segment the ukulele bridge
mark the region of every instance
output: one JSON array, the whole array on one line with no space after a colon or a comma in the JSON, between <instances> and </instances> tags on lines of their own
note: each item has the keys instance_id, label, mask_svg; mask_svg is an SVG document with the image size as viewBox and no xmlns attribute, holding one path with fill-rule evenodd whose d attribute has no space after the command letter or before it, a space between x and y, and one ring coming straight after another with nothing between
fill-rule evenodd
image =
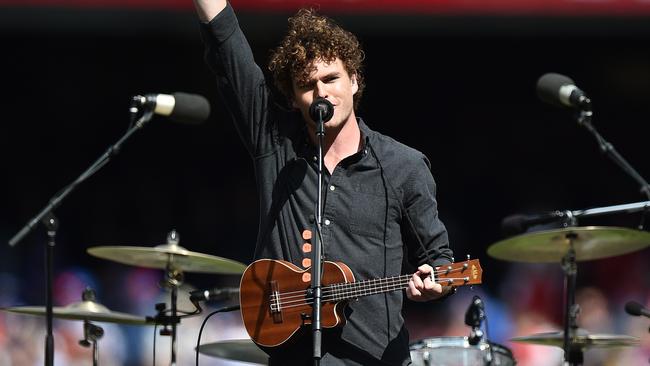
<instances>
[{"instance_id":1,"label":"ukulele bridge","mask_svg":"<svg viewBox=\"0 0 650 366\"><path fill-rule=\"evenodd\" d=\"M270 312L273 318L274 323L278 323L282 322L282 317L280 297L279 288L276 280L272 280L274 281L270 281L270 288L271 292L269 304L270 308Z\"/></svg>"}]
</instances>

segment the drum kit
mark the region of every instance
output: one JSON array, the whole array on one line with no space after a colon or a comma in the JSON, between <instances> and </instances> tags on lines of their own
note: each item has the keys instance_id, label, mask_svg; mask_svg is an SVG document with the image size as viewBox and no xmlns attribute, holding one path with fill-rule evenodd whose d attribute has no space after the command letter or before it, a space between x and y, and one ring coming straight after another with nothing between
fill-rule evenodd
<instances>
[{"instance_id":1,"label":"drum kit","mask_svg":"<svg viewBox=\"0 0 650 366\"><path fill-rule=\"evenodd\" d=\"M84 339L79 342L84 347L93 347L93 365L98 365L99 360L98 341L104 334L103 329L91 322L104 322L131 325L162 325L160 334L171 336L171 365L176 365L177 359L176 328L182 318L197 315L202 311L196 303L197 310L190 312L177 310L178 287L184 282L184 272L219 274L242 274L247 266L236 261L220 257L190 251L179 245L179 234L173 230L168 234L166 244L150 247L124 246L101 246L88 248L87 252L93 256L128 265L164 270L164 279L160 284L171 292L171 303L169 308L164 304L156 304L157 315L153 317L147 317L112 311L96 301L93 289L84 290L81 301L62 307L52 307L53 317L72 320L80 320L84 322ZM2 310L15 313L46 316L46 308L41 306L19 306L2 308Z\"/></svg>"},{"instance_id":2,"label":"drum kit","mask_svg":"<svg viewBox=\"0 0 650 366\"><path fill-rule=\"evenodd\" d=\"M533 263L560 263L563 270L565 282L564 331L535 334L511 338L511 341L537 345L558 347L563 348L565 365L582 365L584 351L593 348L610 348L626 346L637 346L641 343L638 338L626 335L606 334L591 334L577 326L577 317L580 311L579 306L575 301L577 262L611 257L625 254L640 250L650 245L650 232L615 227L597 226L567 227L561 229L547 230L518 235L492 244L487 251L488 255L499 260ZM516 361L512 353L507 347L482 339L478 342L471 342L471 337L439 337L422 340L411 345L411 356L414 366L447 365L502 365L507 366L516 365Z\"/></svg>"},{"instance_id":3,"label":"drum kit","mask_svg":"<svg viewBox=\"0 0 650 366\"><path fill-rule=\"evenodd\" d=\"M593 348L606 348L639 345L639 339L631 336L610 334L591 334L577 326L578 305L575 301L575 286L577 271L577 262L611 257L640 250L650 245L650 232L613 227L589 227L568 227L523 234L494 243L487 250L487 254L499 260L535 263L560 263L563 270L565 283L564 331L543 333L511 338L513 342L560 347L565 350L565 362L569 365L580 365L583 361L583 351ZM88 253L93 256L127 265L164 270L164 279L161 284L171 292L171 307L157 305L158 314L154 317L144 317L113 311L97 302L93 290L87 289L83 292L82 301L65 306L53 308L53 316L57 318L84 321L84 338L79 343L86 347L93 346L93 366L98 364L98 341L104 334L103 329L92 322L104 322L131 325L163 325L162 334L171 336L171 364L176 365L176 328L183 317L200 314L200 307L194 312L183 312L177 309L177 291L184 278L184 272L220 274L242 274L246 268L244 264L228 259L190 251L179 245L179 237L175 230L168 234L166 244L150 247L124 246L100 246L87 249ZM445 365L516 365L516 361L511 351L506 347L483 339L475 343L469 337L439 337L424 339L411 344L411 356L414 366ZM268 356L249 339L237 339L199 345L196 351L205 355L250 363L266 364ZM46 307L30 306L18 306L1 309L9 312L42 316L46 314Z\"/></svg>"}]
</instances>

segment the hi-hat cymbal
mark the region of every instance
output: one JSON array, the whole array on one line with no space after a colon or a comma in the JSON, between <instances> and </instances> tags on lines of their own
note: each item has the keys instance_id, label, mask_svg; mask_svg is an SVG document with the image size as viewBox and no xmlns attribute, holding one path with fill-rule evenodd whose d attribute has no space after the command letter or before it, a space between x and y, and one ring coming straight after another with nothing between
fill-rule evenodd
<instances>
[{"instance_id":1,"label":"hi-hat cymbal","mask_svg":"<svg viewBox=\"0 0 650 366\"><path fill-rule=\"evenodd\" d=\"M100 304L92 301L80 301L64 307L52 307L53 317L74 320L84 320L102 322L118 323L122 324L139 325L153 324L146 321L145 317L137 316L125 313L115 312ZM19 306L15 307L2 308L2 310L16 313L46 316L46 307L42 306Z\"/></svg>"},{"instance_id":2,"label":"hi-hat cymbal","mask_svg":"<svg viewBox=\"0 0 650 366\"><path fill-rule=\"evenodd\" d=\"M577 335L569 342L581 348L605 348L627 346L638 346L640 342L639 338L625 335L605 334L590 334L586 331L582 329L577 329ZM511 338L511 341L534 344L563 347L564 343L564 331L557 332L539 333L534 335Z\"/></svg>"},{"instance_id":3,"label":"hi-hat cymbal","mask_svg":"<svg viewBox=\"0 0 650 366\"><path fill-rule=\"evenodd\" d=\"M91 255L101 258L110 260L124 264L143 267L162 269L166 269L168 265L175 269L190 272L230 274L242 274L247 266L236 261L220 257L190 251L178 245L170 244L165 244L154 247L120 246L101 246L88 248L87 252Z\"/></svg>"},{"instance_id":4,"label":"hi-hat cymbal","mask_svg":"<svg viewBox=\"0 0 650 366\"><path fill-rule=\"evenodd\" d=\"M198 348L199 353L205 354L205 355L246 362L266 365L268 362L268 355L250 340L243 339L241 340L228 340L200 345Z\"/></svg>"},{"instance_id":5,"label":"hi-hat cymbal","mask_svg":"<svg viewBox=\"0 0 650 366\"><path fill-rule=\"evenodd\" d=\"M494 258L511 261L541 263L560 262L568 251L571 241L575 250L577 261L585 261L621 255L642 249L650 245L650 232L616 227L607 227L589 226L587 227L571 227L523 234L494 243L488 248L487 253Z\"/></svg>"}]
</instances>

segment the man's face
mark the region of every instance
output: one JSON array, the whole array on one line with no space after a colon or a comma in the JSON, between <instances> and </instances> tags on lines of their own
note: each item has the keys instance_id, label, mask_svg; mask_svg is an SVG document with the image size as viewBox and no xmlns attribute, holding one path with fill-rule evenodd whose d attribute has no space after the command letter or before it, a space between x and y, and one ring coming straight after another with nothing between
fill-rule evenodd
<instances>
[{"instance_id":1,"label":"man's face","mask_svg":"<svg viewBox=\"0 0 650 366\"><path fill-rule=\"evenodd\" d=\"M313 101L317 98L321 97L326 99L334 105L334 114L332 119L325 124L325 128L334 128L341 127L352 116L353 110L353 96L358 90L358 86L355 75L350 76L347 72L341 60L337 58L333 61L328 63L321 60L314 61L313 65L315 69L310 75L305 85L299 84L294 78L293 83L294 97L293 106L300 109L304 119L311 127L315 126L315 122L311 120L309 113L309 109Z\"/></svg>"}]
</instances>

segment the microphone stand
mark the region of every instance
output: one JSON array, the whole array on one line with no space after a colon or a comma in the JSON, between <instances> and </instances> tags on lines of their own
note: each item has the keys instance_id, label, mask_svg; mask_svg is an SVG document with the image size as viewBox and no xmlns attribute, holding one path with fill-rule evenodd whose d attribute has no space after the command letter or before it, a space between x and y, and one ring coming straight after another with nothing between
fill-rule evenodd
<instances>
[{"instance_id":1,"label":"microphone stand","mask_svg":"<svg viewBox=\"0 0 650 366\"><path fill-rule=\"evenodd\" d=\"M600 150L604 153L626 173L634 179L640 186L640 192L650 199L650 186L646 180L621 156L611 143L605 140L591 124L592 115L593 115L590 102L583 105L583 108L578 113L576 117L578 124L586 128L595 138L599 146Z\"/></svg>"},{"instance_id":2,"label":"microphone stand","mask_svg":"<svg viewBox=\"0 0 650 366\"><path fill-rule=\"evenodd\" d=\"M577 330L577 324L576 319L580 310L579 306L575 302L575 292L577 269L577 265L575 257L575 250L573 246L573 234L568 234L567 239L569 242L569 250L562 260L562 267L565 274L565 297L563 347L565 363L572 366L583 364L583 353L579 346L575 345L573 341L575 338ZM594 127L591 122L593 114L591 106L591 102L588 98L581 105L576 117L578 124L586 128L595 138L601 151L605 154L627 174L633 178L641 186L640 192L650 199L650 186L646 180L620 155L610 142L606 141L598 132ZM615 210L600 209L595 211L589 212L587 210L580 212L572 217L595 215L611 212L615 212ZM647 209L647 203L640 206ZM629 211L631 205L624 205ZM573 212L567 212L573 214Z\"/></svg>"},{"instance_id":3,"label":"microphone stand","mask_svg":"<svg viewBox=\"0 0 650 366\"><path fill-rule=\"evenodd\" d=\"M323 176L324 157L323 153L324 137L324 112L319 107L316 128L316 135L318 142L318 182L315 225L316 229L316 234L312 244L312 269L311 284L313 295L312 324L313 340L313 358L315 366L320 365L322 343L321 312L322 295L321 290L322 264L322 219L323 205L322 198Z\"/></svg>"},{"instance_id":4,"label":"microphone stand","mask_svg":"<svg viewBox=\"0 0 650 366\"><path fill-rule=\"evenodd\" d=\"M46 274L46 319L47 329L45 345L45 366L52 366L54 361L54 345L52 325L53 316L52 309L53 305L52 294L53 262L56 233L58 226L58 221L52 211L59 206L66 197L80 184L90 177L108 163L112 157L118 153L122 144L137 130L143 127L153 116L153 110L147 109L143 114L118 142L108 148L106 152L75 180L52 197L47 205L35 216L16 234L8 242L9 246L13 247L17 244L28 234L33 230L37 223L42 222L46 227L48 238L46 252L45 270ZM133 98L130 109L132 124L138 113L138 100Z\"/></svg>"}]
</instances>

